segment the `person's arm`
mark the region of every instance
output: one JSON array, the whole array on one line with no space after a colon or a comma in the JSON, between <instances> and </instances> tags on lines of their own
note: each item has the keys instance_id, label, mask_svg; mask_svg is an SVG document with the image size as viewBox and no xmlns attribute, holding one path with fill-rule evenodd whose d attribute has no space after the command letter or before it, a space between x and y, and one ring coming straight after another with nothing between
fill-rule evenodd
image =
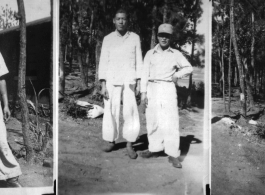
<instances>
[{"instance_id":1,"label":"person's arm","mask_svg":"<svg viewBox=\"0 0 265 195\"><path fill-rule=\"evenodd\" d=\"M143 65L143 60L142 55L141 44L139 36L137 36L136 45L136 73L137 80L136 85L135 94L136 96L139 95L141 87L141 76Z\"/></svg>"},{"instance_id":2,"label":"person's arm","mask_svg":"<svg viewBox=\"0 0 265 195\"><path fill-rule=\"evenodd\" d=\"M174 75L172 77L173 80L177 80L177 79L185 77L191 74L193 70L192 66L191 65L188 61L183 55L183 54L180 53L178 56L177 67L175 68L178 68L178 71L174 73Z\"/></svg>"},{"instance_id":3,"label":"person's arm","mask_svg":"<svg viewBox=\"0 0 265 195\"><path fill-rule=\"evenodd\" d=\"M106 74L108 66L108 62L109 58L108 53L108 47L106 39L104 38L101 50L100 60L99 63L98 76L99 80L101 83L101 96L102 94L104 98L107 99L109 98L109 95L106 86Z\"/></svg>"},{"instance_id":4,"label":"person's arm","mask_svg":"<svg viewBox=\"0 0 265 195\"><path fill-rule=\"evenodd\" d=\"M4 79L0 78L0 92L3 102L3 108L4 120L7 121L9 120L11 113L10 115L10 111L8 105L8 99L6 85L6 81Z\"/></svg>"},{"instance_id":5,"label":"person's arm","mask_svg":"<svg viewBox=\"0 0 265 195\"><path fill-rule=\"evenodd\" d=\"M150 52L147 52L147 53L144 59L144 63L143 70L141 76L141 104L145 106L146 107L148 102L147 99L147 92L148 78L150 70L149 71L150 65Z\"/></svg>"}]
</instances>

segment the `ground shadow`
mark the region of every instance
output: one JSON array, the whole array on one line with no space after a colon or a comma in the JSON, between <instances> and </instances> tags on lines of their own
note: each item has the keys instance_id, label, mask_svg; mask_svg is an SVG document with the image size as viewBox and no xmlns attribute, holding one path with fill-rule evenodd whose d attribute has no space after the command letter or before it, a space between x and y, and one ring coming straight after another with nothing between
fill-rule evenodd
<instances>
[{"instance_id":1,"label":"ground shadow","mask_svg":"<svg viewBox=\"0 0 265 195\"><path fill-rule=\"evenodd\" d=\"M23 135L23 133L22 135L21 130L19 130L7 128L7 132L13 133L19 135L21 138Z\"/></svg>"},{"instance_id":2,"label":"ground shadow","mask_svg":"<svg viewBox=\"0 0 265 195\"><path fill-rule=\"evenodd\" d=\"M202 141L194 137L194 135L188 135L185 137L181 136L180 139L180 149L181 153L179 159L182 163L183 162L189 151L190 145L193 144L198 144L202 143Z\"/></svg>"},{"instance_id":3,"label":"ground shadow","mask_svg":"<svg viewBox=\"0 0 265 195\"><path fill-rule=\"evenodd\" d=\"M182 136L180 136L180 149L181 153L179 158L181 162L182 162L187 155L191 144L197 144L202 143L202 141L194 137L194 135L188 135L184 137ZM135 151L143 151L148 149L148 141L147 134L142 134L133 145ZM115 143L115 148L112 150L118 150L126 148L126 142L121 142L116 144ZM168 156L164 153L160 153L160 156Z\"/></svg>"},{"instance_id":4,"label":"ground shadow","mask_svg":"<svg viewBox=\"0 0 265 195\"><path fill-rule=\"evenodd\" d=\"M134 150L137 151L142 151L148 149L148 143L147 134L142 134L144 135L139 136L135 143L133 145ZM116 150L118 150L126 148L126 146L127 142L119 142L121 143L116 143L114 149L113 148L114 152Z\"/></svg>"},{"instance_id":5,"label":"ground shadow","mask_svg":"<svg viewBox=\"0 0 265 195\"><path fill-rule=\"evenodd\" d=\"M92 88L83 90L76 91L68 94L69 95L77 95L78 98L81 98L86 96L90 94L94 88L93 86Z\"/></svg>"},{"instance_id":6,"label":"ground shadow","mask_svg":"<svg viewBox=\"0 0 265 195\"><path fill-rule=\"evenodd\" d=\"M0 188L6 188L7 187L6 182L7 181L1 180L0 181Z\"/></svg>"},{"instance_id":7,"label":"ground shadow","mask_svg":"<svg viewBox=\"0 0 265 195\"><path fill-rule=\"evenodd\" d=\"M221 117L216 117L218 116L214 117L211 119L211 124L213 124L221 120L223 118Z\"/></svg>"}]
</instances>

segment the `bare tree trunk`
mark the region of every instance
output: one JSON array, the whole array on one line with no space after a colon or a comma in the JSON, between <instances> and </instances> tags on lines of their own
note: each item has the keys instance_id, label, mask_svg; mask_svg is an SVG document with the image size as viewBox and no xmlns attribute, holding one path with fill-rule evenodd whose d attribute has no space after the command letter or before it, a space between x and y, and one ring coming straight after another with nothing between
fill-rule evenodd
<instances>
[{"instance_id":1,"label":"bare tree trunk","mask_svg":"<svg viewBox=\"0 0 265 195\"><path fill-rule=\"evenodd\" d=\"M152 33L151 40L150 49L153 49L155 47L156 43L156 22L155 17L156 19L157 9L156 2L157 1L153 0L153 4L152 17Z\"/></svg>"},{"instance_id":2,"label":"bare tree trunk","mask_svg":"<svg viewBox=\"0 0 265 195\"><path fill-rule=\"evenodd\" d=\"M255 95L256 93L256 78L255 61L255 18L253 10L251 16L252 21L251 24L252 24L251 27L252 31L251 48L251 66L253 71L252 72L250 79L251 84L253 85L254 93Z\"/></svg>"},{"instance_id":3,"label":"bare tree trunk","mask_svg":"<svg viewBox=\"0 0 265 195\"><path fill-rule=\"evenodd\" d=\"M60 91L59 96L59 100L63 99L63 97L65 89L65 67L63 58L63 54L62 37L62 33L59 35L61 35L59 39L59 93Z\"/></svg>"},{"instance_id":4,"label":"bare tree trunk","mask_svg":"<svg viewBox=\"0 0 265 195\"><path fill-rule=\"evenodd\" d=\"M18 82L18 92L19 100L21 108L22 126L22 129L24 144L26 148L26 158L27 162L31 162L33 159L34 153L31 141L30 142L29 131L29 113L27 105L26 96L25 84L26 72L26 18L25 13L24 4L23 0L17 0L18 7L18 11L20 16L20 23L20 55L19 63Z\"/></svg>"},{"instance_id":5,"label":"bare tree trunk","mask_svg":"<svg viewBox=\"0 0 265 195\"><path fill-rule=\"evenodd\" d=\"M196 31L197 21L196 16L194 16L193 21L194 26L193 27L193 38L192 42L191 55L191 60L193 66L194 51L195 47L195 37ZM192 78L192 74L190 74L189 79L189 83L188 94L186 102L186 105L184 106L191 107L191 103L192 87L192 83L193 85Z\"/></svg>"},{"instance_id":6,"label":"bare tree trunk","mask_svg":"<svg viewBox=\"0 0 265 195\"><path fill-rule=\"evenodd\" d=\"M252 36L251 39L251 66L254 72L255 64L255 20L254 13L252 10L251 20L252 18L251 25ZM253 83L253 74L250 74L250 82Z\"/></svg>"},{"instance_id":7,"label":"bare tree trunk","mask_svg":"<svg viewBox=\"0 0 265 195\"><path fill-rule=\"evenodd\" d=\"M224 48L225 42L224 27L222 23L222 41L221 45L222 45L221 53L221 57L222 71L222 75L223 87L222 92L223 90L223 95L224 109L226 113L227 109L226 111L225 95L225 75L224 60ZM222 15L222 19L224 22L224 18Z\"/></svg>"},{"instance_id":8,"label":"bare tree trunk","mask_svg":"<svg viewBox=\"0 0 265 195\"><path fill-rule=\"evenodd\" d=\"M232 41L230 36L229 49L229 62L228 77L228 87L229 85L228 93L229 97L228 104L228 110L230 113L231 109L230 111L231 105L231 53Z\"/></svg>"},{"instance_id":9,"label":"bare tree trunk","mask_svg":"<svg viewBox=\"0 0 265 195\"><path fill-rule=\"evenodd\" d=\"M254 105L254 100L252 90L252 86L250 82L250 75L251 75L249 70L248 67L247 63L247 59L243 57L242 60L245 67L245 71L246 71L245 75L246 75L245 79L247 91L247 94L250 105L250 107L253 107Z\"/></svg>"},{"instance_id":10,"label":"bare tree trunk","mask_svg":"<svg viewBox=\"0 0 265 195\"><path fill-rule=\"evenodd\" d=\"M238 71L237 66L235 66L235 70L234 81L234 86L237 86L238 82Z\"/></svg>"},{"instance_id":11,"label":"bare tree trunk","mask_svg":"<svg viewBox=\"0 0 265 195\"><path fill-rule=\"evenodd\" d=\"M217 66L214 66L214 83L217 83Z\"/></svg>"},{"instance_id":12,"label":"bare tree trunk","mask_svg":"<svg viewBox=\"0 0 265 195\"><path fill-rule=\"evenodd\" d=\"M72 71L73 54L73 43L72 36L73 32L72 34L73 17L73 2L74 4L73 0L70 0L71 3L69 7L69 13L70 11L68 26L68 32L69 30L68 35L69 36L68 39L69 43L68 44L69 49L67 50L69 50L68 54L69 56L68 60L69 64L69 73L73 72Z\"/></svg>"},{"instance_id":13,"label":"bare tree trunk","mask_svg":"<svg viewBox=\"0 0 265 195\"><path fill-rule=\"evenodd\" d=\"M265 74L265 69L263 65L262 77L263 79L263 96L265 100L265 76L264 72Z\"/></svg>"},{"instance_id":14,"label":"bare tree trunk","mask_svg":"<svg viewBox=\"0 0 265 195\"><path fill-rule=\"evenodd\" d=\"M79 48L78 57L78 62L80 71L81 83L82 89L86 89L87 88L86 79L85 72L83 64L84 64L83 59L84 61L83 54L83 50L82 52Z\"/></svg>"},{"instance_id":15,"label":"bare tree trunk","mask_svg":"<svg viewBox=\"0 0 265 195\"><path fill-rule=\"evenodd\" d=\"M221 58L222 54L222 51L220 47L222 47L220 45L222 44L220 43L219 42L218 53L218 58L220 69L219 75L220 73L221 75L219 78L220 78L219 81L219 90L221 93L222 89L222 57Z\"/></svg>"},{"instance_id":16,"label":"bare tree trunk","mask_svg":"<svg viewBox=\"0 0 265 195\"><path fill-rule=\"evenodd\" d=\"M101 52L102 42L103 41L97 40L97 43L95 49L96 66L95 81L95 86L94 90L93 95L96 95L97 93L100 89L100 83L98 78L98 74L99 62Z\"/></svg>"},{"instance_id":17,"label":"bare tree trunk","mask_svg":"<svg viewBox=\"0 0 265 195\"><path fill-rule=\"evenodd\" d=\"M163 17L163 23L167 23L167 19L168 7L168 0L164 0L164 4Z\"/></svg>"},{"instance_id":18,"label":"bare tree trunk","mask_svg":"<svg viewBox=\"0 0 265 195\"><path fill-rule=\"evenodd\" d=\"M244 78L243 66L241 62L241 57L238 49L236 36L234 22L234 0L230 0L230 23L231 33L234 49L239 72L240 85L241 89L241 93L244 95L242 99L242 109L245 116L246 116L246 102Z\"/></svg>"},{"instance_id":19,"label":"bare tree trunk","mask_svg":"<svg viewBox=\"0 0 265 195\"><path fill-rule=\"evenodd\" d=\"M224 109L226 113L227 109L226 111L225 95L225 77L224 62L224 50L222 50L221 55L222 70L222 76L223 88L222 89L223 95Z\"/></svg>"},{"instance_id":20,"label":"bare tree trunk","mask_svg":"<svg viewBox=\"0 0 265 195\"><path fill-rule=\"evenodd\" d=\"M93 29L92 31L94 20L94 10L91 10L92 13L91 14L90 28L89 33L90 31L89 44L93 43L92 42L93 32L92 34Z\"/></svg>"},{"instance_id":21,"label":"bare tree trunk","mask_svg":"<svg viewBox=\"0 0 265 195\"><path fill-rule=\"evenodd\" d=\"M50 98L50 123L52 128L53 126L53 0L50 0L51 8L51 31L50 35L51 37L51 43L50 60L50 88L49 92Z\"/></svg>"}]
</instances>

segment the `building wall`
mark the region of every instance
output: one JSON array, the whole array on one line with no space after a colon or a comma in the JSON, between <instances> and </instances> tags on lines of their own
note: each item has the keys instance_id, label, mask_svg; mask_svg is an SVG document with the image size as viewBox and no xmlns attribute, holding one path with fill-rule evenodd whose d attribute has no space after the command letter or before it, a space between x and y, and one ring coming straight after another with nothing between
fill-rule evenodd
<instances>
[{"instance_id":1,"label":"building wall","mask_svg":"<svg viewBox=\"0 0 265 195\"><path fill-rule=\"evenodd\" d=\"M51 47L51 21L33 25L27 27L27 48L26 53L27 57L26 68L26 73L27 79L30 78L34 86L37 93L44 88L49 88L50 55ZM4 58L10 73L6 77L8 92L11 98L16 98L18 81L17 78L18 74L19 58L19 32L18 30L14 30L0 35L0 50ZM29 99L31 100L34 95L33 89L31 84L29 80L26 80L26 92ZM48 96L48 90L45 90L43 94L44 95Z\"/></svg>"}]
</instances>

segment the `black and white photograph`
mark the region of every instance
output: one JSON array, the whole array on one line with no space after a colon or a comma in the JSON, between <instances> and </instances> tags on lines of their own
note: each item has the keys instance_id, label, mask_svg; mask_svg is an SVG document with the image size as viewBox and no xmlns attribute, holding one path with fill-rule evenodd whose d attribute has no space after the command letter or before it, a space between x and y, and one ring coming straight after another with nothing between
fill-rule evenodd
<instances>
[{"instance_id":1,"label":"black and white photograph","mask_svg":"<svg viewBox=\"0 0 265 195\"><path fill-rule=\"evenodd\" d=\"M265 2L261 0L213 0L212 25L212 77L211 81L212 89L212 112L211 121L212 125L211 164L211 190L212 194L221 195L233 194L248 195L253 194L264 195L265 169L265 112L265 65L265 17L264 13L265 7Z\"/></svg>"},{"instance_id":2,"label":"black and white photograph","mask_svg":"<svg viewBox=\"0 0 265 195\"><path fill-rule=\"evenodd\" d=\"M0 0L0 195L46 195L50 194L69 195L208 195L265 195L264 185L265 177L265 0L58 0Z\"/></svg>"},{"instance_id":3,"label":"black and white photograph","mask_svg":"<svg viewBox=\"0 0 265 195\"><path fill-rule=\"evenodd\" d=\"M60 1L59 14L59 69L58 148L58 194L194 194L206 194L206 186L209 182L209 145L204 126L205 117L205 75L210 64L205 58L207 39L210 18L209 11L212 3L206 0L175 1L171 0L117 0L113 1L97 0L67 0Z\"/></svg>"},{"instance_id":4,"label":"black and white photograph","mask_svg":"<svg viewBox=\"0 0 265 195\"><path fill-rule=\"evenodd\" d=\"M48 0L0 0L0 92L1 96L0 119L0 194L44 194L53 193L55 176L54 172L54 147L56 143L53 133L53 60L52 24L51 9L52 1Z\"/></svg>"}]
</instances>

